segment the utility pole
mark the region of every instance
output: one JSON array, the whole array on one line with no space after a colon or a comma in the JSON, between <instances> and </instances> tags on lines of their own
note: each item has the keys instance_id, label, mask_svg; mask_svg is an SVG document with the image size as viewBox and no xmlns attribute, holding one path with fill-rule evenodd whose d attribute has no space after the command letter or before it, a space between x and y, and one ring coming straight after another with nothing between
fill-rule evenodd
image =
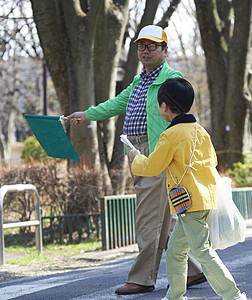
<instances>
[{"instance_id":1,"label":"utility pole","mask_svg":"<svg viewBox=\"0 0 252 300\"><path fill-rule=\"evenodd\" d=\"M47 115L47 68L45 59L43 59L43 114L46 115Z\"/></svg>"}]
</instances>

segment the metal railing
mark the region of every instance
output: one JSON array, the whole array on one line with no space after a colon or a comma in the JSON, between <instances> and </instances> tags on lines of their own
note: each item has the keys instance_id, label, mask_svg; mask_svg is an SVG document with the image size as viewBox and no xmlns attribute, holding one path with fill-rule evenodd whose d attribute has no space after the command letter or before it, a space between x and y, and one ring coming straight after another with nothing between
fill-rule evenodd
<instances>
[{"instance_id":1,"label":"metal railing","mask_svg":"<svg viewBox=\"0 0 252 300\"><path fill-rule=\"evenodd\" d=\"M49 229L50 242L52 243L57 239L59 243L63 243L63 239L64 225L67 226L68 242L71 243L73 242L73 234L74 232L73 227L74 220L77 228L78 238L78 242L80 242L82 238L83 231L84 231L88 239L90 237L91 233L95 231L98 239L101 237L101 231L100 218L101 218L100 214L70 214L68 215L58 215L48 216L42 217L42 225L44 223L43 221L48 219L50 221L48 231ZM43 225L43 241L44 239L46 229ZM83 230L83 226L81 226L81 219L85 224L85 229ZM59 234L56 238L56 231ZM94 225L95 228L93 228L93 223Z\"/></svg>"},{"instance_id":2,"label":"metal railing","mask_svg":"<svg viewBox=\"0 0 252 300\"><path fill-rule=\"evenodd\" d=\"M252 218L252 187L247 187L249 188L233 188L232 191L232 197L234 202L241 213L242 215L245 219Z\"/></svg>"},{"instance_id":3,"label":"metal railing","mask_svg":"<svg viewBox=\"0 0 252 300\"><path fill-rule=\"evenodd\" d=\"M42 217L41 225L39 225L40 206L38 197L37 211L38 219L32 221L6 224L2 224L2 210L3 188L2 186L1 191L0 219L1 233L0 238L1 246L0 253L1 257L0 264L4 264L4 244L3 229L6 228L17 227L16 225L21 223L22 226L29 226L33 225L37 226L36 235L36 241L37 249L41 249L42 253L42 240L39 236L41 234L43 222L45 223L47 218L49 221L49 238L50 242L54 242L56 238L56 231L58 235L57 238L61 244L63 240L63 231L64 225L68 236L69 243L73 243L73 236L74 232L73 227L73 219L75 226L77 229L78 241L81 241L84 230L87 237L92 233L96 233L98 239L102 238L102 249L105 250L121 247L136 243L135 228L135 217L136 195L108 196L101 200L101 214L81 214L54 216L48 216ZM234 188L232 192L234 202L245 219L252 218L252 188ZM81 219L83 224L86 226L81 226ZM85 220L84 224L82 218L86 219ZM28 185L19 185L23 187ZM46 228L44 225L43 232Z\"/></svg>"},{"instance_id":4,"label":"metal railing","mask_svg":"<svg viewBox=\"0 0 252 300\"><path fill-rule=\"evenodd\" d=\"M135 209L136 195L122 195L120 196L108 196L101 200L101 211L102 233L102 249L105 250L125 246L136 243L135 232Z\"/></svg>"},{"instance_id":5,"label":"metal railing","mask_svg":"<svg viewBox=\"0 0 252 300\"><path fill-rule=\"evenodd\" d=\"M122 195L120 196L109 196L104 198L101 202L101 210L102 232L102 249L104 250L111 249L128 245L132 244L136 242L135 229L135 205L136 195ZM252 188L233 188L232 191L232 196L235 203L241 213L245 219L252 218Z\"/></svg>"},{"instance_id":6,"label":"metal railing","mask_svg":"<svg viewBox=\"0 0 252 300\"><path fill-rule=\"evenodd\" d=\"M4 229L10 228L14 228L32 226L36 226L35 236L36 242L36 247L40 254L42 253L42 236L41 215L40 200L38 192L35 186L31 184L18 184L14 185L5 185L0 188L0 265L5 265L4 240ZM12 192L25 192L23 191L32 192L33 197L35 195L36 205L36 219L31 221L19 222L3 224L3 202L5 197L7 193Z\"/></svg>"}]
</instances>

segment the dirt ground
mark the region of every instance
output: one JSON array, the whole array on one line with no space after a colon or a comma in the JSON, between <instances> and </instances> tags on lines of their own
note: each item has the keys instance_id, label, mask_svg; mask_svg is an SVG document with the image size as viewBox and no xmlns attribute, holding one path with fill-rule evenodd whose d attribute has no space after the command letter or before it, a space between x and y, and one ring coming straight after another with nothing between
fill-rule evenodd
<instances>
[{"instance_id":1,"label":"dirt ground","mask_svg":"<svg viewBox=\"0 0 252 300\"><path fill-rule=\"evenodd\" d=\"M0 267L0 282L6 281L19 278L26 277L42 276L85 269L91 266L99 265L127 257L134 256L138 252L137 245L135 244L130 246L104 251L98 251L85 253L72 256L58 256L60 255L51 256L49 261L30 264L28 265L14 265L6 264ZM17 254L5 253L5 261L13 259L17 259Z\"/></svg>"},{"instance_id":2,"label":"dirt ground","mask_svg":"<svg viewBox=\"0 0 252 300\"><path fill-rule=\"evenodd\" d=\"M46 275L63 272L80 269L87 266L89 262L82 263L77 261L77 260L70 257L66 257L54 256L50 261L28 264L30 265L18 265L6 264L0 267L0 282L18 278L25 277L29 277Z\"/></svg>"}]
</instances>

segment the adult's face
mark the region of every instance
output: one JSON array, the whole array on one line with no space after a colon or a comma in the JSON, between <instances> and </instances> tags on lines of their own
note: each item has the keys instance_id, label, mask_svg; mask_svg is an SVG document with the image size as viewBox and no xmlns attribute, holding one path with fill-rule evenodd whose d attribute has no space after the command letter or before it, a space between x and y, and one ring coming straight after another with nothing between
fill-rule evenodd
<instances>
[{"instance_id":1,"label":"adult's face","mask_svg":"<svg viewBox=\"0 0 252 300\"><path fill-rule=\"evenodd\" d=\"M156 43L152 41L146 39L142 39L138 41L138 44L143 45L157 44L158 45L154 51L151 51L145 46L143 51L139 51L138 49L138 56L139 60L145 67L147 74L159 66L165 61L165 57L167 53L167 46L163 51L160 43Z\"/></svg>"}]
</instances>

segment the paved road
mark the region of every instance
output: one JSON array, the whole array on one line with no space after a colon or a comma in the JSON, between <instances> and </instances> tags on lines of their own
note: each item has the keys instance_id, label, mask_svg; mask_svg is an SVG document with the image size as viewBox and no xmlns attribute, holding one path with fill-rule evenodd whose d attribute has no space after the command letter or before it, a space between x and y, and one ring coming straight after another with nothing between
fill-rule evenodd
<instances>
[{"instance_id":1,"label":"paved road","mask_svg":"<svg viewBox=\"0 0 252 300\"><path fill-rule=\"evenodd\" d=\"M167 283L165 267L165 257L163 254L159 272L155 291L145 294L126 296L121 296L115 295L114 290L123 283L124 283L128 272L136 254L129 257L121 259L117 259L112 262L92 267L88 267L84 270L38 277L19 279L0 283L0 300L14 299L31 300L40 300L44 299L51 300L58 299L65 300L82 300L86 299L91 300L148 299L160 299L165 296ZM252 300L252 222L247 228L247 237L245 242L218 252L220 256L233 275L239 288L247 294L248 299ZM214 300L222 298L216 296L207 282L195 287L190 288L187 293L188 300L199 299L209 299Z\"/></svg>"}]
</instances>

